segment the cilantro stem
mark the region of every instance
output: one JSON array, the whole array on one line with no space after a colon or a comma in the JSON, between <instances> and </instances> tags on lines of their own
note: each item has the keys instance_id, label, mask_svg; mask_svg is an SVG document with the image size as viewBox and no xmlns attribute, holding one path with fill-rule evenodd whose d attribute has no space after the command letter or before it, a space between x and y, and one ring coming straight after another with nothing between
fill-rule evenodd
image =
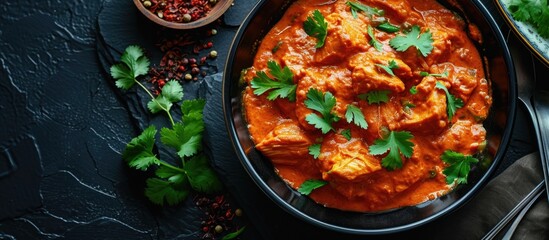
<instances>
[{"instance_id":1,"label":"cilantro stem","mask_svg":"<svg viewBox=\"0 0 549 240\"><path fill-rule=\"evenodd\" d=\"M168 116L172 126L176 125L171 114L168 109L165 108L159 103L157 101L150 91L142 84L138 81L134 79L135 82L151 97L152 101L154 101L162 110L166 112Z\"/></svg>"}]
</instances>

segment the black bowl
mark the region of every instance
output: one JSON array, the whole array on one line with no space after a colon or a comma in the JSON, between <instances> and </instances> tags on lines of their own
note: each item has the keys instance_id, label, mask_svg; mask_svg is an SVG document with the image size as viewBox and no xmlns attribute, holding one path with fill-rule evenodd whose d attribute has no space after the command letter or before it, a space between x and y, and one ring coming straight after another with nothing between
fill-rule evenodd
<instances>
[{"instance_id":1,"label":"black bowl","mask_svg":"<svg viewBox=\"0 0 549 240\"><path fill-rule=\"evenodd\" d=\"M488 147L484 152L482 158L485 164L472 168L467 185L461 185L446 195L434 200L417 205L380 213L363 213L343 211L325 207L298 193L285 183L275 172L272 163L256 149L250 137L242 110L242 95L245 85L239 81L241 70L252 66L255 53L262 38L280 18L292 1L284 0L261 0L247 17L237 32L230 50L224 72L223 87L223 105L226 124L231 140L243 166L255 182L267 196L279 206L291 214L311 224L339 232L358 234L380 234L393 233L417 227L458 209L474 196L489 179L503 157L509 142L515 114L516 85L515 72L510 55L502 34L493 18L479 0L457 0L461 8L439 1L444 5L459 14L468 21L477 25L483 34L484 44L478 47L481 54L485 59L486 76L491 80L494 100L490 114L484 124L487 131Z\"/></svg>"}]
</instances>

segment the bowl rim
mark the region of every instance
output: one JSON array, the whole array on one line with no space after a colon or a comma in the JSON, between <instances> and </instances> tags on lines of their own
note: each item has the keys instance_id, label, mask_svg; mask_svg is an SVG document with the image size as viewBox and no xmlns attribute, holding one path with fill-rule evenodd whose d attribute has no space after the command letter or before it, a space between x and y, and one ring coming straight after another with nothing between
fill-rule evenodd
<instances>
[{"instance_id":1,"label":"bowl rim","mask_svg":"<svg viewBox=\"0 0 549 240\"><path fill-rule=\"evenodd\" d=\"M197 20L191 22L185 23L170 22L160 18L143 6L142 0L133 0L134 4L139 10L142 14L152 21L162 26L174 29L178 29L181 30L198 28L206 25L216 20L224 14L232 4L234 0L219 0L207 15Z\"/></svg>"},{"instance_id":2,"label":"bowl rim","mask_svg":"<svg viewBox=\"0 0 549 240\"><path fill-rule=\"evenodd\" d=\"M298 218L318 227L342 233L362 235L378 235L396 233L416 228L430 222L458 209L466 203L486 185L488 181L492 176L507 151L511 138L516 113L517 93L515 68L511 54L500 28L488 10L480 0L470 0L482 15L494 36L494 38L501 47L503 59L507 68L508 83L509 85L508 94L508 113L505 127L501 134L501 142L491 165L468 192L441 210L420 220L403 225L384 228L370 229L347 227L339 226L319 220L308 215L287 202L272 189L261 177L253 167L245 151L239 142L238 135L234 121L232 109L231 97L229 91L231 84L231 72L230 67L235 59L236 47L242 39L244 33L252 19L258 12L259 9L269 0L260 0L247 15L237 31L230 46L223 73L222 92L222 104L225 121L226 126L230 140L243 167L255 183L268 198L285 211Z\"/></svg>"}]
</instances>

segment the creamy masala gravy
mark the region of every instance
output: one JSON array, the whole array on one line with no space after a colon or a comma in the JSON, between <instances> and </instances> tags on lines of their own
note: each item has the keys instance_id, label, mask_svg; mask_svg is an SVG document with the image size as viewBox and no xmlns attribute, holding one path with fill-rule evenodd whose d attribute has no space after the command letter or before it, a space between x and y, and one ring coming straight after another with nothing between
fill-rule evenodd
<instances>
[{"instance_id":1,"label":"creamy masala gravy","mask_svg":"<svg viewBox=\"0 0 549 240\"><path fill-rule=\"evenodd\" d=\"M251 136L259 150L272 161L278 174L291 186L296 189L307 179L320 179L330 182L325 186L315 190L309 195L315 201L328 207L351 211L372 212L413 205L439 197L452 189L442 171L447 166L440 157L446 149L469 155L479 152L485 142L486 132L482 124L492 103L490 86L485 77L480 56L471 39L482 41L476 26L468 25L460 18L434 0L361 0L362 4L384 10L384 16L390 23L405 29L417 24L424 33L427 29L432 33L433 51L425 58L413 46L402 52L397 51L388 44L390 40L403 32L389 33L374 29L375 38L383 44L382 51L376 50L370 43L371 39L367 33L368 25L375 25L371 18L361 13L355 19L346 1L300 0L292 4L278 23L272 28L261 42L252 66L243 76L248 85L243 95L245 114ZM280 98L271 101L266 98L267 94L255 95L250 83L258 71L269 73L267 61L275 61L283 67L288 66L293 74L293 81L297 84L296 101ZM369 153L369 146L387 130L412 132L414 147L411 158L403 158L403 168L390 171L381 166L381 159L387 154L375 156ZM333 111L343 119L334 124L334 130L324 134L306 121L305 116L314 112L305 106L306 94L312 88L332 93L338 101ZM306 34L302 24L316 9L320 11L329 25L324 47L315 48L316 39ZM435 88L436 81L442 82L451 94L463 100L464 106L458 109L452 120L448 121L445 91ZM369 128L363 129L344 120L347 104L353 104L361 109ZM357 96L375 90L391 90L388 103L370 104ZM398 64L393 77L374 64L386 65L393 58ZM321 143L321 154L316 160L307 149L315 143ZM419 72L440 73L449 72L447 77L422 76ZM340 133L345 129L350 129L352 138L348 140ZM414 85L417 91L416 95L409 92ZM405 103L415 106L405 110Z\"/></svg>"}]
</instances>

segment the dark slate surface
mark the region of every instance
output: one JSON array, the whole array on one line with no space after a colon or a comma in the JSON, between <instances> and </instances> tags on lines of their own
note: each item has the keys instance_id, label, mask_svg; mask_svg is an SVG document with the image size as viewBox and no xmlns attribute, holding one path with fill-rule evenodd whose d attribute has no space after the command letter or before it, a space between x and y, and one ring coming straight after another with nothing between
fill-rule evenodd
<instances>
[{"instance_id":1,"label":"dark slate surface","mask_svg":"<svg viewBox=\"0 0 549 240\"><path fill-rule=\"evenodd\" d=\"M105 71L127 45L138 44L146 48L153 63L157 63L160 57L154 36L176 34L172 31L157 32L158 28L139 16L129 0L96 1L74 0L21 1L9 0L0 4L0 235L0 239L197 239L201 214L190 200L181 206L165 208L154 207L142 195L144 175L126 167L120 156L125 144L149 123L161 125L165 123L162 117L149 117L144 106L146 98L140 91L123 93L113 87L112 81ZM242 168L227 137L221 107L221 76L228 48L239 25L256 1L235 0L235 4L224 17L224 22L215 26L219 34L210 38L219 54L218 59L210 62L211 76L184 86L186 98L203 97L208 101L205 109L207 154L226 186L226 195L247 214L242 223L248 227L242 239L284 239L290 237L312 239L357 239L358 237L333 233L307 225L284 212L262 194ZM521 107L518 112L513 139L508 152L498 172L505 168L518 158L536 150L532 137L532 131ZM425 230L437 226L436 222L413 231L387 237L428 237ZM490 1L485 1L490 9L496 10Z\"/></svg>"}]
</instances>

